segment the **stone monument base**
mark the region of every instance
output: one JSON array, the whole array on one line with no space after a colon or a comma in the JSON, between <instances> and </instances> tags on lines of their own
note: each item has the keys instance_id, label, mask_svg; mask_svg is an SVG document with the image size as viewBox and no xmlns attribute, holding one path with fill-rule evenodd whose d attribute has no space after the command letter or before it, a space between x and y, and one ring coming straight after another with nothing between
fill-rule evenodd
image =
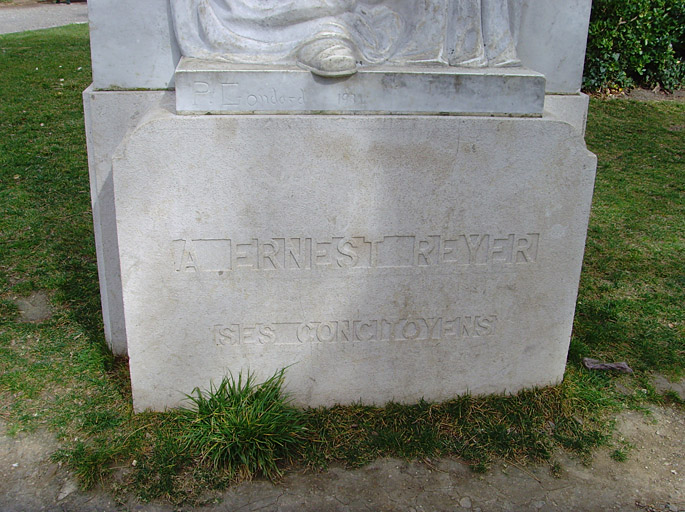
<instances>
[{"instance_id":1,"label":"stone monument base","mask_svg":"<svg viewBox=\"0 0 685 512\"><path fill-rule=\"evenodd\" d=\"M252 370L262 379L287 366L286 385L298 404L312 406L362 401L367 404L447 399L463 393L501 393L560 382L564 374L594 181L595 157L588 152L578 130L549 116L538 119L480 117L299 115L267 116L180 116L163 99L125 136L113 159L114 190L128 348L135 410L159 410L180 405L195 386L206 387L230 373Z\"/></svg>"},{"instance_id":2,"label":"stone monument base","mask_svg":"<svg viewBox=\"0 0 685 512\"><path fill-rule=\"evenodd\" d=\"M176 70L176 111L180 114L285 113L367 113L422 114L455 114L540 117L543 111L545 92L545 79L542 74L523 68L495 68L477 69L440 66L411 67L385 66L360 69L355 75L343 78L322 78L295 66L279 68L239 65L183 57Z\"/></svg>"}]
</instances>

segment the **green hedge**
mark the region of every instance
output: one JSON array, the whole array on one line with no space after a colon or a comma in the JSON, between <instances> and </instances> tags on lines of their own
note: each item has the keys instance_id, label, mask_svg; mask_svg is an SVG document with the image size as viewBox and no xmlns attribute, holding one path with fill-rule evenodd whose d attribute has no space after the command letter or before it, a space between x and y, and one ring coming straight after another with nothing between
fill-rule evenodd
<instances>
[{"instance_id":1,"label":"green hedge","mask_svg":"<svg viewBox=\"0 0 685 512\"><path fill-rule=\"evenodd\" d=\"M659 85L670 90L683 87L685 75L685 0L594 0L592 10L585 66L584 87L589 90L609 88Z\"/></svg>"}]
</instances>

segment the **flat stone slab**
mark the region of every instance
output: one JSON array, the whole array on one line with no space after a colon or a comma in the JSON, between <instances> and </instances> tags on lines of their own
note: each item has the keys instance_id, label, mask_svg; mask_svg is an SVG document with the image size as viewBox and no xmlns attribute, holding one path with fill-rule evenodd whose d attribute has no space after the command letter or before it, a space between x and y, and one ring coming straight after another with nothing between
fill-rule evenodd
<instances>
[{"instance_id":1,"label":"flat stone slab","mask_svg":"<svg viewBox=\"0 0 685 512\"><path fill-rule=\"evenodd\" d=\"M316 406L336 403L441 400L465 393L515 392L526 387L554 384L563 379L594 182L595 159L571 125L550 119L434 116L177 116L171 106L155 108L124 140L113 160L113 171L124 304L134 403L136 411L178 406L196 385L205 388L227 375L252 369L260 380L287 366L287 387L298 404Z\"/></svg>"},{"instance_id":2,"label":"flat stone slab","mask_svg":"<svg viewBox=\"0 0 685 512\"><path fill-rule=\"evenodd\" d=\"M287 113L384 113L407 114L460 114L540 117L544 109L545 79L542 74L523 68L475 69L446 67L392 67L364 68L349 78L322 78L297 67L278 68L238 65L183 57L176 70L176 109L178 114Z\"/></svg>"}]
</instances>

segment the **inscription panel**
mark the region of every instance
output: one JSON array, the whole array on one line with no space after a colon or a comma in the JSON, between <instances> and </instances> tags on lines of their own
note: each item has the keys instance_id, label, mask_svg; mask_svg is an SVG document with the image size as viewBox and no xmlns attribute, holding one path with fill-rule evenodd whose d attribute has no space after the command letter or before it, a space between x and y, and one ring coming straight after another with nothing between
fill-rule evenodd
<instances>
[{"instance_id":1,"label":"inscription panel","mask_svg":"<svg viewBox=\"0 0 685 512\"><path fill-rule=\"evenodd\" d=\"M306 406L447 399L462 393L512 392L528 386L552 384L563 377L591 195L593 162L570 126L549 120L442 116L177 116L160 107L124 143L113 165L119 248L135 409L176 407L195 386L207 387L229 373L252 370L260 380L287 366L286 386L298 404ZM227 87L226 98L235 98L234 87Z\"/></svg>"}]
</instances>

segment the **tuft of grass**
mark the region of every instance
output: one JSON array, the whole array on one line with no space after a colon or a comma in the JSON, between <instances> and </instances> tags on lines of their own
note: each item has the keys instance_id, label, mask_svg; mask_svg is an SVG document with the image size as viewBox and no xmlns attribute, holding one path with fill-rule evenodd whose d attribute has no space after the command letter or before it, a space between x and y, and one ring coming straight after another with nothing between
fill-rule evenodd
<instances>
[{"instance_id":1,"label":"tuft of grass","mask_svg":"<svg viewBox=\"0 0 685 512\"><path fill-rule=\"evenodd\" d=\"M612 459L618 462L623 462L627 461L628 457L628 455L625 450L619 449L615 449L610 455Z\"/></svg>"},{"instance_id":2,"label":"tuft of grass","mask_svg":"<svg viewBox=\"0 0 685 512\"><path fill-rule=\"evenodd\" d=\"M214 469L225 468L231 477L239 475L245 478L262 475L272 479L281 475L279 464L291 460L293 455L304 443L305 427L302 421L302 412L293 406L282 388L284 383L284 370L281 370L263 382L256 384L254 374L248 372L244 378L241 372L236 379L231 376L224 378L218 386L212 385L206 392L196 388L188 398L192 403L193 408L184 410L182 434L181 438L186 449L199 455L202 462L209 462Z\"/></svg>"},{"instance_id":3,"label":"tuft of grass","mask_svg":"<svg viewBox=\"0 0 685 512\"><path fill-rule=\"evenodd\" d=\"M629 442L622 437L615 442L619 445L610 453L610 457L617 462L625 462L628 460L630 452L634 449L634 445Z\"/></svg>"}]
</instances>

